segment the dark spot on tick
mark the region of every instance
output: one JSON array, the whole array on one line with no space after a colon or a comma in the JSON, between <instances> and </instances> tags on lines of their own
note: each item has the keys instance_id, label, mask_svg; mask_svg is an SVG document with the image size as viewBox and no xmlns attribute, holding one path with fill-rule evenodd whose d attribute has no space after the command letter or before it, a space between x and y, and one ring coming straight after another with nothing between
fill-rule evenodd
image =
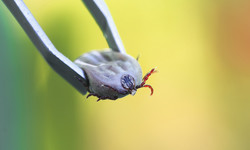
<instances>
[{"instance_id":1,"label":"dark spot on tick","mask_svg":"<svg viewBox=\"0 0 250 150\"><path fill-rule=\"evenodd\" d=\"M121 78L121 84L123 87L124 88L130 90L134 89L135 85L135 81L133 77L130 75L123 75Z\"/></svg>"}]
</instances>

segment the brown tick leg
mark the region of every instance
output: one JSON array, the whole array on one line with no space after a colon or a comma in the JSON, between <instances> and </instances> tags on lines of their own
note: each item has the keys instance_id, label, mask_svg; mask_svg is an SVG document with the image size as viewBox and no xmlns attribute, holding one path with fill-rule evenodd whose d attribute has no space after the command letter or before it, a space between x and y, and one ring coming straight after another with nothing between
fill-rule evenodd
<instances>
[{"instance_id":1,"label":"brown tick leg","mask_svg":"<svg viewBox=\"0 0 250 150\"><path fill-rule=\"evenodd\" d=\"M96 96L98 98L97 102L103 99L102 97L98 95L93 93L89 93L87 97L85 98L89 98L91 96Z\"/></svg>"},{"instance_id":2,"label":"brown tick leg","mask_svg":"<svg viewBox=\"0 0 250 150\"><path fill-rule=\"evenodd\" d=\"M97 102L101 100L110 99L107 97L98 97L98 98Z\"/></svg>"},{"instance_id":3,"label":"brown tick leg","mask_svg":"<svg viewBox=\"0 0 250 150\"><path fill-rule=\"evenodd\" d=\"M86 98L89 98L91 96L97 96L97 95L93 93L89 93Z\"/></svg>"},{"instance_id":4,"label":"brown tick leg","mask_svg":"<svg viewBox=\"0 0 250 150\"><path fill-rule=\"evenodd\" d=\"M91 96L96 96L98 98L97 101L97 102L101 100L109 99L112 100L116 100L118 97L117 96L113 97L104 96L100 96L96 94L92 93L90 93L87 97L87 98Z\"/></svg>"},{"instance_id":5,"label":"brown tick leg","mask_svg":"<svg viewBox=\"0 0 250 150\"><path fill-rule=\"evenodd\" d=\"M87 98L91 96L96 96L98 98L97 102L101 100L110 99L111 100L115 100L119 97L115 96L115 97L104 96L100 96L96 94L92 93L89 93L87 97L85 98Z\"/></svg>"},{"instance_id":6,"label":"brown tick leg","mask_svg":"<svg viewBox=\"0 0 250 150\"><path fill-rule=\"evenodd\" d=\"M102 96L104 97L98 97L98 98L97 102L101 100L110 99L111 100L115 100L119 97L115 96L114 98L106 96Z\"/></svg>"}]
</instances>

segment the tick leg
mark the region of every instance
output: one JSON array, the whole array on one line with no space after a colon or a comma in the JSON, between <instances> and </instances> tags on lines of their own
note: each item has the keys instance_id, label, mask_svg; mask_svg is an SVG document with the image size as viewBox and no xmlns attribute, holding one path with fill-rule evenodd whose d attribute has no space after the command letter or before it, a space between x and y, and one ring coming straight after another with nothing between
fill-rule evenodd
<instances>
[{"instance_id":1,"label":"tick leg","mask_svg":"<svg viewBox=\"0 0 250 150\"><path fill-rule=\"evenodd\" d=\"M140 55L141 54L139 54L136 59L138 61L139 61Z\"/></svg>"},{"instance_id":2,"label":"tick leg","mask_svg":"<svg viewBox=\"0 0 250 150\"><path fill-rule=\"evenodd\" d=\"M97 95L93 93L89 93L86 98L89 98L91 96L97 96Z\"/></svg>"},{"instance_id":3,"label":"tick leg","mask_svg":"<svg viewBox=\"0 0 250 150\"><path fill-rule=\"evenodd\" d=\"M151 85L143 85L143 87L147 87L151 89L151 94L152 96L154 91Z\"/></svg>"},{"instance_id":4,"label":"tick leg","mask_svg":"<svg viewBox=\"0 0 250 150\"><path fill-rule=\"evenodd\" d=\"M109 99L114 100L116 100L118 97L117 96L113 97L104 96L100 96L96 94L92 93L89 93L87 97L85 98L89 98L91 96L96 96L98 98L97 102L101 100Z\"/></svg>"},{"instance_id":5,"label":"tick leg","mask_svg":"<svg viewBox=\"0 0 250 150\"><path fill-rule=\"evenodd\" d=\"M101 100L109 99L111 100L115 100L119 97L114 97L114 98L106 96L100 97L97 96L98 98L97 102Z\"/></svg>"},{"instance_id":6,"label":"tick leg","mask_svg":"<svg viewBox=\"0 0 250 150\"><path fill-rule=\"evenodd\" d=\"M157 68L153 68L150 72L145 75L141 84L140 87L143 87L148 79L150 75L158 71L154 70Z\"/></svg>"},{"instance_id":7,"label":"tick leg","mask_svg":"<svg viewBox=\"0 0 250 150\"><path fill-rule=\"evenodd\" d=\"M94 96L98 97L98 98L97 102L101 100L102 99L100 95L99 97L98 95L93 93L89 93L87 97L85 98L89 98L90 96Z\"/></svg>"},{"instance_id":8,"label":"tick leg","mask_svg":"<svg viewBox=\"0 0 250 150\"><path fill-rule=\"evenodd\" d=\"M157 68L153 68L150 72L145 75L141 84L137 86L136 85L136 89L144 87L147 87L151 89L151 95L152 95L154 90L153 89L151 85L149 85L145 84L148 79L150 75L158 71L154 70Z\"/></svg>"}]
</instances>

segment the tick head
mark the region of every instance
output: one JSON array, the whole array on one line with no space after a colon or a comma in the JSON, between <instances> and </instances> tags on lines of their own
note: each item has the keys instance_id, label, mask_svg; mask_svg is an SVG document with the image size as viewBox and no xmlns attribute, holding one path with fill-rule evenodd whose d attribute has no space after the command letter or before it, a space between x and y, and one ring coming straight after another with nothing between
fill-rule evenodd
<instances>
[{"instance_id":1,"label":"tick head","mask_svg":"<svg viewBox=\"0 0 250 150\"><path fill-rule=\"evenodd\" d=\"M121 78L121 84L124 89L125 89L130 93L128 94L135 95L136 91L135 85L135 81L133 77L132 76L127 74L128 75L123 75Z\"/></svg>"}]
</instances>

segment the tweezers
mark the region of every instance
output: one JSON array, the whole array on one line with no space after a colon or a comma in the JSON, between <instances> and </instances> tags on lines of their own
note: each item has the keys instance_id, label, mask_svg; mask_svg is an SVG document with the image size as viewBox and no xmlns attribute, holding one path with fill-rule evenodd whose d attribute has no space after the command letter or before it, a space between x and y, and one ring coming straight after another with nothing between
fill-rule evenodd
<instances>
[{"instance_id":1,"label":"tweezers","mask_svg":"<svg viewBox=\"0 0 250 150\"><path fill-rule=\"evenodd\" d=\"M85 76L85 72L70 60L57 50L53 44L42 29L31 13L28 8L22 0L2 0L12 14L18 22L29 37L30 39L51 67L60 75L81 93L85 95L87 91L86 86L87 80ZM126 53L120 37L114 22L107 6L103 0L82 0L92 15L102 31L110 48L115 51L122 53Z\"/></svg>"}]
</instances>

